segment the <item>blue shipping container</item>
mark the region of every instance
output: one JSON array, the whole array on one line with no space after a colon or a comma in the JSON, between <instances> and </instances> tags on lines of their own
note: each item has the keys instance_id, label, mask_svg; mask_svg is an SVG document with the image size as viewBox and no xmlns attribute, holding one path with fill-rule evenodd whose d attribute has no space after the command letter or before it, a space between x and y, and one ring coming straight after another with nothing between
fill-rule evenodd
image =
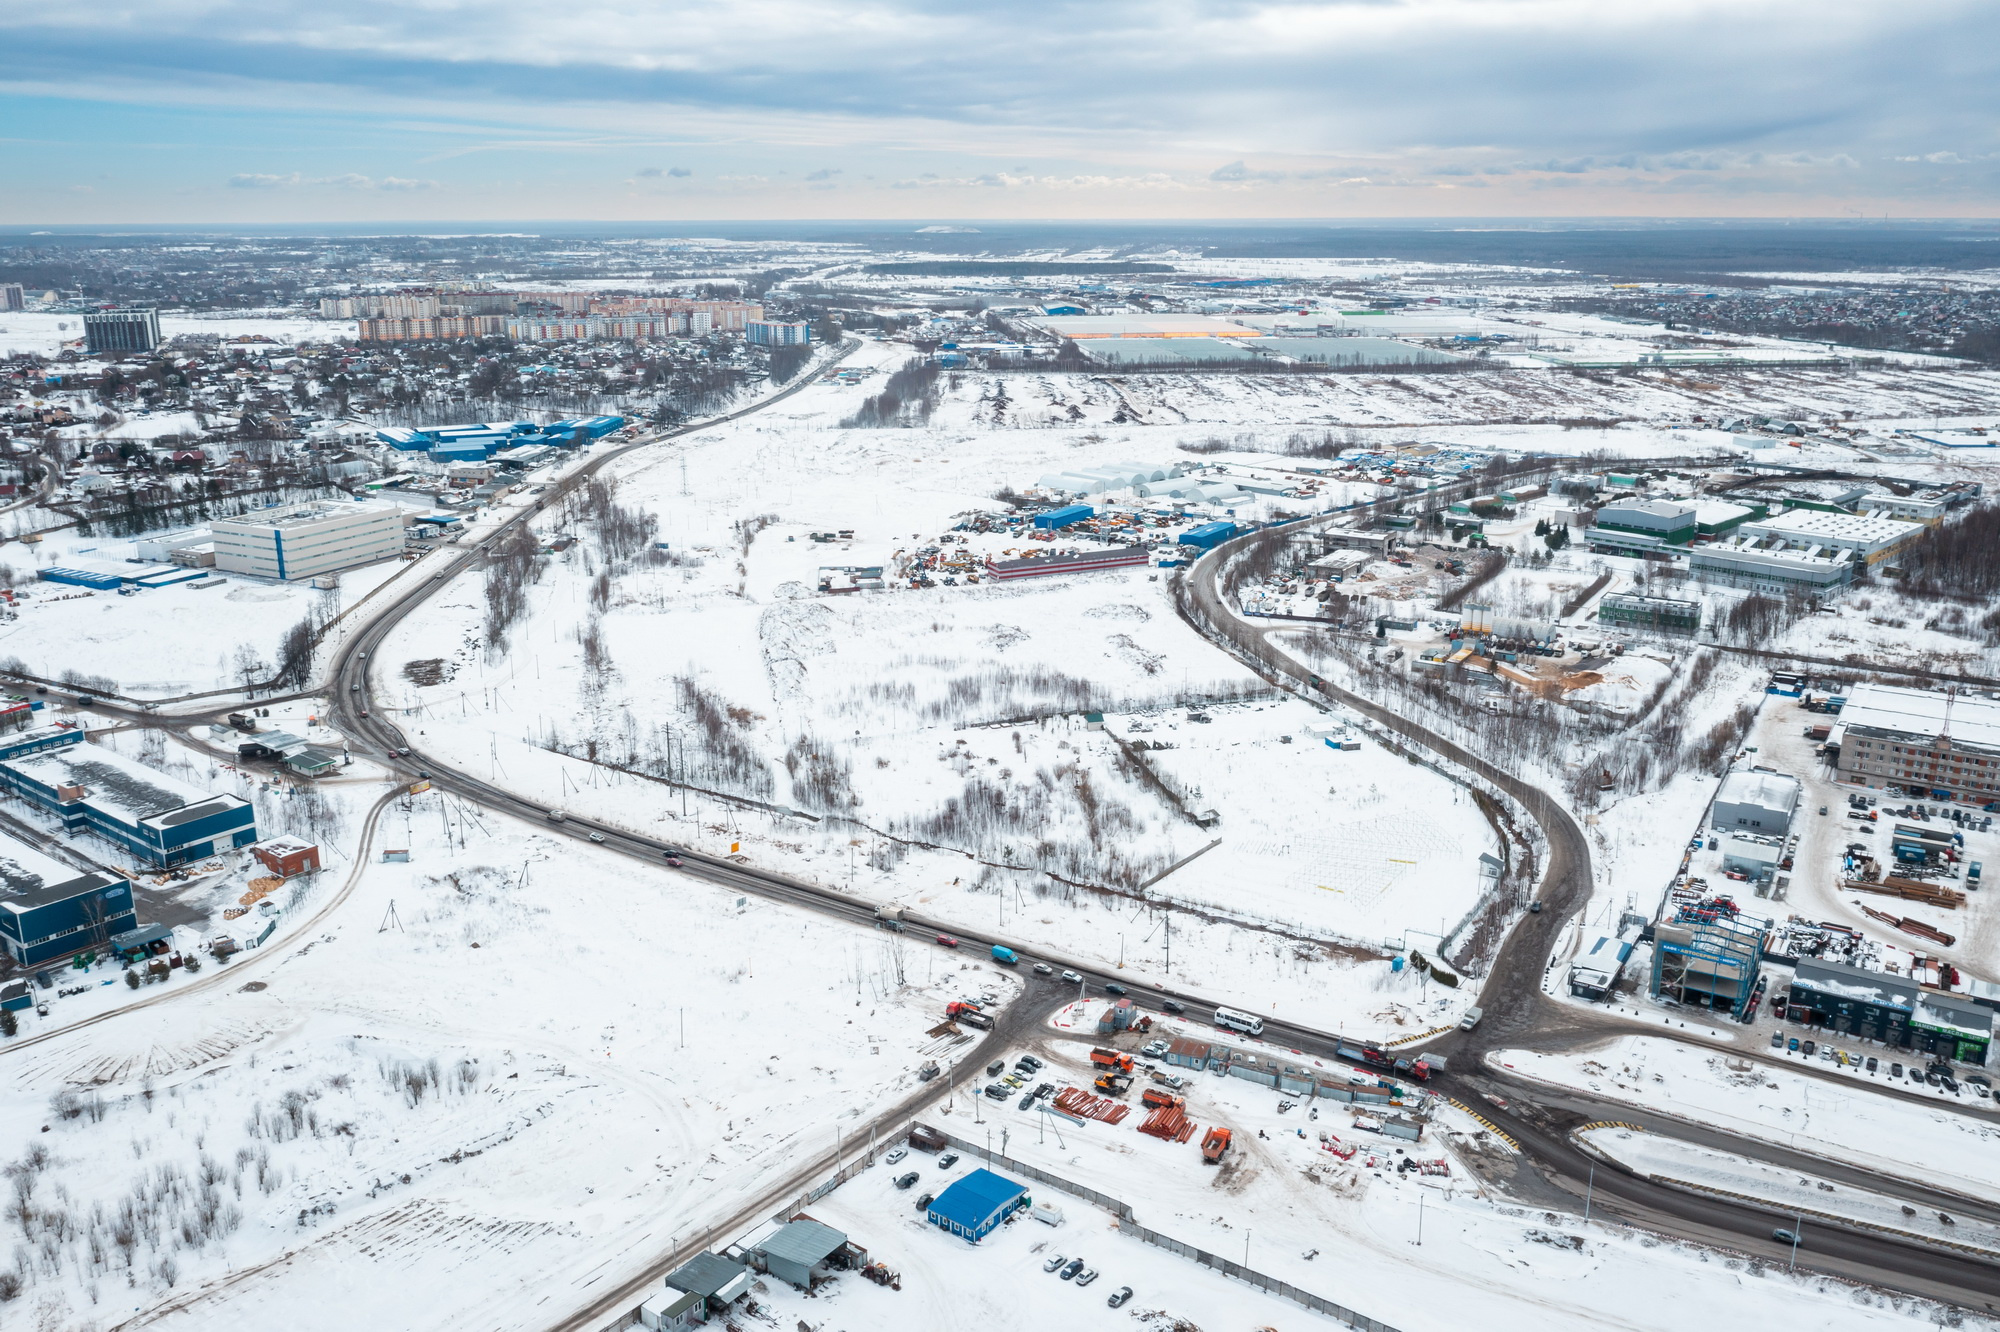
<instances>
[{"instance_id":1,"label":"blue shipping container","mask_svg":"<svg viewBox=\"0 0 2000 1332\"><path fill-rule=\"evenodd\" d=\"M1057 530L1094 516L1096 512L1092 506L1085 504L1075 504L1036 515L1033 519L1033 526L1040 530Z\"/></svg>"}]
</instances>

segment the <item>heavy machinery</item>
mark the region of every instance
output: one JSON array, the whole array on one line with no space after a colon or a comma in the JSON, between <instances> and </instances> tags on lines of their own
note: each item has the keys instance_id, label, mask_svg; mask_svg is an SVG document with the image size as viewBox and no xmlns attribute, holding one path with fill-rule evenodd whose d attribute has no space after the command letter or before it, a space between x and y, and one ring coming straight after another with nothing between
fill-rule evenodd
<instances>
[{"instance_id":1,"label":"heavy machinery","mask_svg":"<svg viewBox=\"0 0 2000 1332\"><path fill-rule=\"evenodd\" d=\"M973 1004L963 1001L953 1001L947 1005L946 1016L948 1020L981 1029L991 1029L994 1024L993 1019Z\"/></svg>"},{"instance_id":2,"label":"heavy machinery","mask_svg":"<svg viewBox=\"0 0 2000 1332\"><path fill-rule=\"evenodd\" d=\"M1231 1145L1232 1137L1231 1131L1226 1128L1216 1127L1209 1130L1204 1136L1201 1147L1203 1159L1206 1164L1219 1164Z\"/></svg>"},{"instance_id":3,"label":"heavy machinery","mask_svg":"<svg viewBox=\"0 0 2000 1332\"><path fill-rule=\"evenodd\" d=\"M1099 1047L1091 1049L1089 1057L1092 1063L1098 1066L1130 1074L1134 1068L1134 1061L1131 1055L1114 1050Z\"/></svg>"}]
</instances>

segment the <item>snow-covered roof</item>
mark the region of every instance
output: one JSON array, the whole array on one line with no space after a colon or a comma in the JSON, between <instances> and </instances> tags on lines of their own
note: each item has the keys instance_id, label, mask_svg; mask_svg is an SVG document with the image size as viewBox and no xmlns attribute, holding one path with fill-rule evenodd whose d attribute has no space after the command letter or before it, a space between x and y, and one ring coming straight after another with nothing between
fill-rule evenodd
<instances>
[{"instance_id":1,"label":"snow-covered roof","mask_svg":"<svg viewBox=\"0 0 2000 1332\"><path fill-rule=\"evenodd\" d=\"M1949 996L1921 992L1913 1021L1928 1027L1940 1028L1984 1039L1992 1036L1992 1013L1981 1005Z\"/></svg>"},{"instance_id":2,"label":"snow-covered roof","mask_svg":"<svg viewBox=\"0 0 2000 1332\"><path fill-rule=\"evenodd\" d=\"M119 882L116 877L101 872L78 870L4 834L0 834L0 910L27 911L92 888Z\"/></svg>"},{"instance_id":3,"label":"snow-covered roof","mask_svg":"<svg viewBox=\"0 0 2000 1332\"><path fill-rule=\"evenodd\" d=\"M1936 691L1862 682L1849 693L1841 714L1842 723L1851 730L1855 728L1928 738L1947 732L1955 742L2000 748L2000 702L1963 692L1951 695Z\"/></svg>"},{"instance_id":4,"label":"snow-covered roof","mask_svg":"<svg viewBox=\"0 0 2000 1332\"><path fill-rule=\"evenodd\" d=\"M85 787L91 807L132 824L153 816L208 800L210 796L154 769L99 745L84 745L49 751L4 761L6 766L35 782L51 788L72 784Z\"/></svg>"},{"instance_id":5,"label":"snow-covered roof","mask_svg":"<svg viewBox=\"0 0 2000 1332\"><path fill-rule=\"evenodd\" d=\"M1753 770L1737 770L1725 777L1716 797L1717 804L1749 805L1790 814L1797 808L1801 789L1799 780L1791 775Z\"/></svg>"},{"instance_id":6,"label":"snow-covered roof","mask_svg":"<svg viewBox=\"0 0 2000 1332\"><path fill-rule=\"evenodd\" d=\"M820 1262L847 1242L847 1238L843 1232L809 1218L800 1218L786 1224L756 1247L766 1256L810 1266Z\"/></svg>"},{"instance_id":7,"label":"snow-covered roof","mask_svg":"<svg viewBox=\"0 0 2000 1332\"><path fill-rule=\"evenodd\" d=\"M1793 986L1829 996L1898 1009L1908 1013L1915 1012L1919 992L1915 986L1882 973L1869 971L1836 963L1800 960L1795 971Z\"/></svg>"}]
</instances>

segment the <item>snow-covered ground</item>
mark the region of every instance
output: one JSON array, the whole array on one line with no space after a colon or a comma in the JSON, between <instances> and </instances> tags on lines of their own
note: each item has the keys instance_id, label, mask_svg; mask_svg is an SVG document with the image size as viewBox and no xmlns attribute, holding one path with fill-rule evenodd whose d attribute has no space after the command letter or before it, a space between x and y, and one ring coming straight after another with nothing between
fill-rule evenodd
<instances>
[{"instance_id":1,"label":"snow-covered ground","mask_svg":"<svg viewBox=\"0 0 2000 1332\"><path fill-rule=\"evenodd\" d=\"M1930 1208L1918 1208L1875 1192L1663 1136L1622 1128L1595 1128L1580 1135L1591 1149L1617 1161L1643 1176L1768 1201L1779 1209L1793 1209L1804 1217L1829 1216L1871 1227L1983 1249L2000 1258L2000 1227L1954 1217Z\"/></svg>"},{"instance_id":2,"label":"snow-covered ground","mask_svg":"<svg viewBox=\"0 0 2000 1332\"><path fill-rule=\"evenodd\" d=\"M390 807L368 849L409 848L408 864L373 864L311 938L266 948L144 994L155 1002L19 1050L0 1089L0 1122L50 1129L16 1136L29 1190L27 1285L17 1306L40 1326L90 1329L182 1308L214 1326L537 1328L586 1299L595 1280L628 1279L684 1236L834 1149L836 1130L911 1087L918 1058L945 1053L927 1036L946 998L1011 982L974 960L923 980L901 941L737 896L462 805L449 811L433 793Z\"/></svg>"},{"instance_id":3,"label":"snow-covered ground","mask_svg":"<svg viewBox=\"0 0 2000 1332\"><path fill-rule=\"evenodd\" d=\"M38 571L73 561L119 564L134 556L131 541L76 536L66 531L33 545L10 544L0 548L0 563L19 585L10 617L0 621L0 662L45 679L61 679L67 671L89 679L97 688L138 698L162 698L270 679L284 634L309 616L323 623L349 610L409 566L399 558L342 572L337 587L321 590L302 582L287 583L222 573L223 583L195 589L178 583L129 595L38 580Z\"/></svg>"},{"instance_id":4,"label":"snow-covered ground","mask_svg":"<svg viewBox=\"0 0 2000 1332\"><path fill-rule=\"evenodd\" d=\"M976 1127L963 1112L931 1121L978 1145L992 1132L992 1150L1128 1202L1139 1225L1283 1280L1409 1332L1477 1326L1506 1330L1599 1325L1611 1309L1622 1329L1676 1328L1693 1318L1786 1317L1833 1329L1933 1317L1935 1307L1784 1272L1780 1267L1661 1242L1651 1235L1511 1208L1489 1196L1464 1165L1474 1127L1449 1109L1419 1144L1402 1143L1355 1128L1351 1112L1307 1105L1278 1112L1279 1095L1239 1080L1199 1075L1188 1088L1188 1112L1201 1126L1228 1125L1236 1140L1221 1168L1202 1165L1198 1142L1169 1144L1136 1132L1140 1111L1116 1127L1096 1122L1080 1126L988 1102ZM865 1173L809 1207L808 1214L844 1230L902 1278L902 1291L887 1291L848 1273L810 1300L772 1281L755 1298L788 1327L795 1317L834 1332L1035 1320L1046 1327L1125 1327L1128 1314L1151 1332L1174 1328L1299 1328L1337 1325L1121 1232L1113 1215L1048 1184L1025 1180L1037 1201L1057 1204L1064 1224L1053 1228L1024 1217L973 1247L924 1223L912 1197L983 1163L975 1152L942 1173L932 1159L913 1153L906 1163ZM1058 1252L1100 1271L1100 1280L1081 1292L1041 1267ZM1057 1046L1041 1077L1061 1085L1085 1077L1074 1046ZM1100 1301L1125 1284L1134 1289L1133 1303L1114 1315ZM922 1179L908 1193L894 1189L891 1177L914 1164ZM1441 1175L1396 1168L1405 1159L1443 1164ZM1634 1299L1642 1291L1672 1290L1672 1300Z\"/></svg>"},{"instance_id":5,"label":"snow-covered ground","mask_svg":"<svg viewBox=\"0 0 2000 1332\"><path fill-rule=\"evenodd\" d=\"M1940 1189L1992 1195L2000 1189L2000 1126L1991 1115L1967 1115L1881 1092L1851 1073L1856 1085L1801 1075L1772 1065L1655 1037L1621 1037L1590 1053L1547 1054L1507 1049L1489 1054L1491 1064L1535 1080L1674 1115L1728 1131L1887 1175L1916 1179Z\"/></svg>"}]
</instances>

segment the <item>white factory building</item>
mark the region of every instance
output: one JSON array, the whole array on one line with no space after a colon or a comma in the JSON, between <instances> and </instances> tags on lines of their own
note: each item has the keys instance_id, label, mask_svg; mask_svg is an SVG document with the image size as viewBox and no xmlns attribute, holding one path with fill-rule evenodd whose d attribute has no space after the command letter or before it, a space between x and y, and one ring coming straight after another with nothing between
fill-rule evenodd
<instances>
[{"instance_id":1,"label":"white factory building","mask_svg":"<svg viewBox=\"0 0 2000 1332\"><path fill-rule=\"evenodd\" d=\"M1851 551L1870 565L1901 551L1924 530L1921 524L1877 514L1862 515L1807 509L1795 509L1742 525L1740 533L1749 538L1769 538L1783 541L1794 547Z\"/></svg>"},{"instance_id":2,"label":"white factory building","mask_svg":"<svg viewBox=\"0 0 2000 1332\"><path fill-rule=\"evenodd\" d=\"M331 500L308 502L262 510L212 523L217 570L286 581L305 579L392 558L401 553L404 542L404 514L396 504Z\"/></svg>"}]
</instances>

